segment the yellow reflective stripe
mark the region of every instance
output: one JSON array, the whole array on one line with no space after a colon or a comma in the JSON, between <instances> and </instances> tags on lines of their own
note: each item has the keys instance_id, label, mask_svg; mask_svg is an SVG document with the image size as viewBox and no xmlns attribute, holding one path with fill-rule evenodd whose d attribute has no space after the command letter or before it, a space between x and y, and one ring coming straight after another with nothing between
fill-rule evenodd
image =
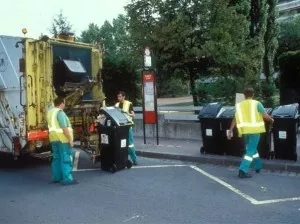
<instances>
[{"instance_id":1,"label":"yellow reflective stripe","mask_svg":"<svg viewBox=\"0 0 300 224\"><path fill-rule=\"evenodd\" d=\"M246 127L260 127L264 126L264 122L253 123L243 122L242 124L242 122L239 124L237 124L237 128Z\"/></svg>"},{"instance_id":2,"label":"yellow reflective stripe","mask_svg":"<svg viewBox=\"0 0 300 224\"><path fill-rule=\"evenodd\" d=\"M131 148L134 147L134 144L132 144L127 147Z\"/></svg>"},{"instance_id":3,"label":"yellow reflective stripe","mask_svg":"<svg viewBox=\"0 0 300 224\"><path fill-rule=\"evenodd\" d=\"M244 158L246 160L251 162L253 159L249 156L245 155Z\"/></svg>"},{"instance_id":4,"label":"yellow reflective stripe","mask_svg":"<svg viewBox=\"0 0 300 224\"><path fill-rule=\"evenodd\" d=\"M242 116L240 103L236 105L237 114L239 121L239 123L243 123L243 121Z\"/></svg>"},{"instance_id":5,"label":"yellow reflective stripe","mask_svg":"<svg viewBox=\"0 0 300 224\"><path fill-rule=\"evenodd\" d=\"M253 155L253 158L259 158L259 154L257 153Z\"/></svg>"},{"instance_id":6,"label":"yellow reflective stripe","mask_svg":"<svg viewBox=\"0 0 300 224\"><path fill-rule=\"evenodd\" d=\"M251 102L251 106L250 104L251 110L251 121L252 123L256 123L256 107L255 109L256 102L253 100L249 101Z\"/></svg>"}]
</instances>

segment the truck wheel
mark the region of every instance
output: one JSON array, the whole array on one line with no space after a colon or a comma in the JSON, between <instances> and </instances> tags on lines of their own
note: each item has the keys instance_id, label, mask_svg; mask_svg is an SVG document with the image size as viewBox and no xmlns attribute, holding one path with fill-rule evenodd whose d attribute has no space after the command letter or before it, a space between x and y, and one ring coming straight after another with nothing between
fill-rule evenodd
<instances>
[{"instance_id":1,"label":"truck wheel","mask_svg":"<svg viewBox=\"0 0 300 224\"><path fill-rule=\"evenodd\" d=\"M132 162L129 160L127 160L126 166L129 170L132 166Z\"/></svg>"},{"instance_id":2,"label":"truck wheel","mask_svg":"<svg viewBox=\"0 0 300 224\"><path fill-rule=\"evenodd\" d=\"M113 164L110 169L110 172L115 173L117 170L117 166L114 164Z\"/></svg>"}]
</instances>

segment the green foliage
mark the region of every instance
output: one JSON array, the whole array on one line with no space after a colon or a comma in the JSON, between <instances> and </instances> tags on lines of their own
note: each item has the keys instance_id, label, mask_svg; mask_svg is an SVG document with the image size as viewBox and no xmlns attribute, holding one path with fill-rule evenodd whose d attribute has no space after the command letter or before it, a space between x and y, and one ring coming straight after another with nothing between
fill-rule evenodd
<instances>
[{"instance_id":1,"label":"green foliage","mask_svg":"<svg viewBox=\"0 0 300 224\"><path fill-rule=\"evenodd\" d=\"M282 104L297 103L300 101L300 90L299 86L300 80L300 68L299 64L300 58L300 51L296 51L292 52L288 52L284 53L279 57L280 77L279 82L281 94L280 92L280 103Z\"/></svg>"},{"instance_id":2,"label":"green foliage","mask_svg":"<svg viewBox=\"0 0 300 224\"><path fill-rule=\"evenodd\" d=\"M68 20L66 16L63 15L63 11L61 10L59 14L54 17L53 20L51 28L50 27L49 31L54 37L58 34L67 33L72 33L72 26Z\"/></svg>"},{"instance_id":3,"label":"green foliage","mask_svg":"<svg viewBox=\"0 0 300 224\"><path fill-rule=\"evenodd\" d=\"M280 23L280 32L278 38L279 46L277 55L281 56L280 55L285 52L292 51L300 50L300 16L285 20L281 22Z\"/></svg>"},{"instance_id":4,"label":"green foliage","mask_svg":"<svg viewBox=\"0 0 300 224\"><path fill-rule=\"evenodd\" d=\"M132 101L134 105L137 105L138 101L141 97L137 87L136 81L138 76L137 72L132 67L128 61L124 60L116 62L116 61L110 58L105 58L104 62L102 74L103 80L103 87L106 97L106 101L108 105L113 105L116 101L116 95L118 91L124 91L128 100Z\"/></svg>"},{"instance_id":5,"label":"green foliage","mask_svg":"<svg viewBox=\"0 0 300 224\"><path fill-rule=\"evenodd\" d=\"M157 93L158 97L180 97L189 95L189 87L188 83L179 78L172 77L167 81L165 81L163 80L157 84Z\"/></svg>"},{"instance_id":6,"label":"green foliage","mask_svg":"<svg viewBox=\"0 0 300 224\"><path fill-rule=\"evenodd\" d=\"M205 82L205 80L202 80L198 82L197 87L197 93L199 98L200 104L206 103L209 102L222 102L228 105L234 105L235 99L235 94L238 92L243 92L244 87L240 84L244 82L244 78L240 78L226 77L219 76L214 78L209 78L210 82Z\"/></svg>"},{"instance_id":7,"label":"green foliage","mask_svg":"<svg viewBox=\"0 0 300 224\"><path fill-rule=\"evenodd\" d=\"M261 85L261 95L260 93L261 98L260 100L263 104L266 107L273 108L278 105L278 102L277 102L275 97L274 94L276 91L276 89L275 84L273 80L268 81L270 82L262 82Z\"/></svg>"},{"instance_id":8,"label":"green foliage","mask_svg":"<svg viewBox=\"0 0 300 224\"><path fill-rule=\"evenodd\" d=\"M124 15L120 15L115 19L113 20L112 24L107 21L100 27L93 23L89 25L88 29L82 32L81 39L83 42L90 43L99 42L104 50L105 54L103 65L102 78L103 76L103 88L107 99L107 103L111 105L116 101L116 93L120 90L125 91L129 99L135 104L136 104L140 97L140 90L138 89L139 77L137 73L139 67L142 61L142 57L138 57L134 50L130 35L128 33L128 23L127 19Z\"/></svg>"}]
</instances>

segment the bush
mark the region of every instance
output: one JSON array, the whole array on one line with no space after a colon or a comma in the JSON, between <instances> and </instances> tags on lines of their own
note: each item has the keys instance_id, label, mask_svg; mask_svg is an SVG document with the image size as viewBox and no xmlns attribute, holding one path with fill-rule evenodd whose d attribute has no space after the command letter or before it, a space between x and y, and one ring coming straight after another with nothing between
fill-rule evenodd
<instances>
[{"instance_id":1,"label":"bush","mask_svg":"<svg viewBox=\"0 0 300 224\"><path fill-rule=\"evenodd\" d=\"M189 87L188 82L185 82L179 78L172 78L169 80L165 80L167 81L162 80L158 80L157 85L157 93L158 97L177 97L186 96L190 94L189 91Z\"/></svg>"},{"instance_id":2,"label":"bush","mask_svg":"<svg viewBox=\"0 0 300 224\"><path fill-rule=\"evenodd\" d=\"M243 84L244 82L242 78L222 77L215 77L213 78L209 78L205 80L199 80L196 88L197 94L199 98L200 106L202 103L202 105L206 103L216 101L221 102L225 104L232 105L235 103L235 98L236 92L243 92L243 88L244 88Z\"/></svg>"}]
</instances>

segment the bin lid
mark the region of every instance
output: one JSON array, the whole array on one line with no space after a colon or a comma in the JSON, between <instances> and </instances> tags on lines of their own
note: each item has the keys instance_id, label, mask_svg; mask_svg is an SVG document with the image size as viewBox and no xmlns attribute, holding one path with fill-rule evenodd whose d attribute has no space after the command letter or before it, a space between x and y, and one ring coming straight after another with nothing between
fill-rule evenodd
<instances>
[{"instance_id":1,"label":"bin lid","mask_svg":"<svg viewBox=\"0 0 300 224\"><path fill-rule=\"evenodd\" d=\"M123 112L120 108L116 107L104 107L100 109L100 115L101 113L103 114L109 119L113 120L117 125L118 126L123 126L132 125L131 121L128 118L125 112Z\"/></svg>"},{"instance_id":2,"label":"bin lid","mask_svg":"<svg viewBox=\"0 0 300 224\"><path fill-rule=\"evenodd\" d=\"M200 111L198 117L198 119L205 118L215 118L221 109L222 108L222 104L217 102L215 103L210 103L203 107Z\"/></svg>"},{"instance_id":3,"label":"bin lid","mask_svg":"<svg viewBox=\"0 0 300 224\"><path fill-rule=\"evenodd\" d=\"M272 117L277 118L296 118L297 115L298 117L298 108L299 104L297 103L293 104L279 106L274 109L272 113Z\"/></svg>"},{"instance_id":4,"label":"bin lid","mask_svg":"<svg viewBox=\"0 0 300 224\"><path fill-rule=\"evenodd\" d=\"M233 106L229 106L231 107L226 107L222 108L223 112L217 117L219 118L233 118L235 114L235 107Z\"/></svg>"}]
</instances>

